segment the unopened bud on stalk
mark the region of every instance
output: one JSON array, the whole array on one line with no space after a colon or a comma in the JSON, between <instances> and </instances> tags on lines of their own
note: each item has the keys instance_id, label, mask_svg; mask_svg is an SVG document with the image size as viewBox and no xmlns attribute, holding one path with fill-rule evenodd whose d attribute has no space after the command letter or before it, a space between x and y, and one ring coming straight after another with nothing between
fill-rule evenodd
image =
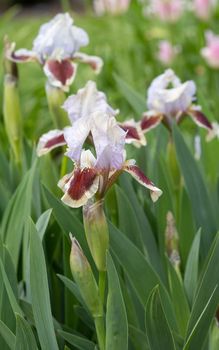
<instances>
[{"instance_id":1,"label":"unopened bud on stalk","mask_svg":"<svg viewBox=\"0 0 219 350\"><path fill-rule=\"evenodd\" d=\"M22 120L20 107L20 103L18 89L18 75L16 63L11 62L7 59L5 53L4 65L5 74L4 81L4 98L3 107L4 121L7 135L15 157L16 163L21 163L22 145ZM7 42L7 39L5 39L5 52L9 49L10 43Z\"/></svg>"},{"instance_id":2,"label":"unopened bud on stalk","mask_svg":"<svg viewBox=\"0 0 219 350\"><path fill-rule=\"evenodd\" d=\"M46 86L46 92L49 109L54 122L56 128L61 129L66 126L69 122L66 113L62 107L66 98L65 94L60 88L52 86L51 84L47 83Z\"/></svg>"},{"instance_id":3,"label":"unopened bud on stalk","mask_svg":"<svg viewBox=\"0 0 219 350\"><path fill-rule=\"evenodd\" d=\"M108 248L109 244L109 236L108 227L103 207L103 200L100 200L92 204L88 200L88 204L83 207L83 217L86 237L92 256L99 271L106 271L106 252Z\"/></svg>"},{"instance_id":4,"label":"unopened bud on stalk","mask_svg":"<svg viewBox=\"0 0 219 350\"><path fill-rule=\"evenodd\" d=\"M72 274L77 285L80 291L82 297L93 317L101 317L103 313L103 309L100 300L97 285L89 263L82 250L77 240L70 234L70 237L72 242L72 246L70 256L70 266Z\"/></svg>"},{"instance_id":5,"label":"unopened bud on stalk","mask_svg":"<svg viewBox=\"0 0 219 350\"><path fill-rule=\"evenodd\" d=\"M166 248L167 254L174 268L178 269L178 268L180 264L180 257L179 253L178 244L179 239L178 234L176 227L175 220L173 215L172 212L169 211L167 214L167 224L165 232Z\"/></svg>"}]
</instances>

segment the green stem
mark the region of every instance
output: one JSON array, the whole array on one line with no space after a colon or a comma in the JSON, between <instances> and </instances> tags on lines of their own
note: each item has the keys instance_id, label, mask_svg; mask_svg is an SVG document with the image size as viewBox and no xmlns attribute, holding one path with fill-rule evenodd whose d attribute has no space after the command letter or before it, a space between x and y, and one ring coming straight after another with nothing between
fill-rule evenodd
<instances>
[{"instance_id":1,"label":"green stem","mask_svg":"<svg viewBox=\"0 0 219 350\"><path fill-rule=\"evenodd\" d=\"M95 325L97 336L99 346L99 350L105 350L105 329L104 320L103 316L99 316L101 317L95 317L94 321L95 323Z\"/></svg>"},{"instance_id":2,"label":"green stem","mask_svg":"<svg viewBox=\"0 0 219 350\"><path fill-rule=\"evenodd\" d=\"M61 178L65 175L66 175L67 170L67 166L68 158L65 156L64 155L62 161L61 165L60 178Z\"/></svg>"},{"instance_id":3,"label":"green stem","mask_svg":"<svg viewBox=\"0 0 219 350\"><path fill-rule=\"evenodd\" d=\"M101 301L104 306L105 295L105 291L106 277L106 271L100 271L99 274L99 292Z\"/></svg>"}]
</instances>

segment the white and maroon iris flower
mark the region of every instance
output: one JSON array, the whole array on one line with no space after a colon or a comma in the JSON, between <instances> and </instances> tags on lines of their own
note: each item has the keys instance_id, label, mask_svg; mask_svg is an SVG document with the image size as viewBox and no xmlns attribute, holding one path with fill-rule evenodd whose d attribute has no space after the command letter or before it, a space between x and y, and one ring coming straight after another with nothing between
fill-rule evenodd
<instances>
[{"instance_id":1,"label":"white and maroon iris flower","mask_svg":"<svg viewBox=\"0 0 219 350\"><path fill-rule=\"evenodd\" d=\"M68 145L69 149L67 153L73 161L75 165L73 172L64 176L59 182L59 187L63 190L64 194L61 200L70 207L79 207L85 205L89 200L95 196L99 199L104 198L105 193L116 180L119 175L124 171L130 173L137 181L150 190L152 199L155 202L163 192L153 184L135 164L134 160L126 161L124 148L125 142L126 132L120 128L113 116L103 116L101 112L96 112L95 119L95 123L93 133L93 137L95 148L96 158L90 150L83 150L80 152L80 159L75 160L74 152L71 152L71 141Z\"/></svg>"},{"instance_id":2,"label":"white and maroon iris flower","mask_svg":"<svg viewBox=\"0 0 219 350\"><path fill-rule=\"evenodd\" d=\"M73 25L73 20L69 14L57 14L51 21L41 26L38 34L34 41L32 50L20 49L15 52L15 44L10 45L6 52L7 58L16 62L22 62L35 61L41 64L50 84L67 92L69 88L75 77L77 66L77 62L88 63L97 74L101 69L103 64L102 59L96 56L90 56L77 51L82 47L88 45L89 41L87 33L82 29Z\"/></svg>"},{"instance_id":3,"label":"white and maroon iris flower","mask_svg":"<svg viewBox=\"0 0 219 350\"><path fill-rule=\"evenodd\" d=\"M69 153L75 160L79 160L81 151L85 140L94 141L97 128L96 126L97 122L96 112L100 111L103 119L112 116L116 116L119 112L118 110L114 110L107 102L106 95L102 92L97 90L96 84L92 81L88 81L84 88L78 90L77 94L68 97L63 106L67 113L71 124L71 126L67 127L63 130L52 130L42 136L39 141L37 151L38 156L44 155L57 147L64 145L68 142L71 145ZM146 140L144 134L146 132L157 125L160 121L160 117L155 116L148 119L148 117L143 118L141 122L136 122L132 119L122 123L118 123L120 127L126 132L125 143L132 143L138 147L146 144Z\"/></svg>"},{"instance_id":4,"label":"white and maroon iris flower","mask_svg":"<svg viewBox=\"0 0 219 350\"><path fill-rule=\"evenodd\" d=\"M44 155L57 147L64 145L69 141L71 147L71 151L74 155L76 160L80 159L80 154L83 144L87 138L92 138L92 133L94 122L94 113L100 111L103 115L107 114L115 117L119 110L114 110L107 102L106 96L104 93L97 90L96 83L92 81L88 81L84 88L78 90L77 94L68 97L63 106L67 113L70 121L71 126L67 127L63 130L57 130L59 129L52 130L41 136L37 148L37 152L38 156Z\"/></svg>"},{"instance_id":5,"label":"white and maroon iris flower","mask_svg":"<svg viewBox=\"0 0 219 350\"><path fill-rule=\"evenodd\" d=\"M159 121L162 121L170 130L174 120L178 125L183 119L188 114L197 125L208 130L208 139L210 139L213 134L213 126L202 112L200 106L194 105L196 86L193 81L189 81L182 83L172 70L168 69L162 74L153 80L148 90L147 101L149 112L144 113L142 124L146 123L150 123L150 118L160 117Z\"/></svg>"}]
</instances>

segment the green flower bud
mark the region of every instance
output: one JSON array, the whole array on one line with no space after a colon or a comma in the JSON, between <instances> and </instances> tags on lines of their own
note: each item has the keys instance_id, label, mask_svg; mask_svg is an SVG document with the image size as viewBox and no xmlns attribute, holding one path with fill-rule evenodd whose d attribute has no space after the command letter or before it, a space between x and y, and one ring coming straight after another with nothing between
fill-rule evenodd
<instances>
[{"instance_id":1,"label":"green flower bud","mask_svg":"<svg viewBox=\"0 0 219 350\"><path fill-rule=\"evenodd\" d=\"M99 271L106 271L106 252L109 246L109 236L108 227L103 207L103 200L100 200L92 204L89 203L83 207L83 215L84 225L86 237L92 256Z\"/></svg>"},{"instance_id":2,"label":"green flower bud","mask_svg":"<svg viewBox=\"0 0 219 350\"><path fill-rule=\"evenodd\" d=\"M61 106L62 106L66 98L65 94L62 90L47 83L46 86L46 92L49 109L53 119L56 128L61 129L67 125L69 124L66 112L64 110Z\"/></svg>"},{"instance_id":3,"label":"green flower bud","mask_svg":"<svg viewBox=\"0 0 219 350\"><path fill-rule=\"evenodd\" d=\"M77 285L80 291L82 297L87 306L91 313L94 318L102 316L103 310L99 295L97 284L96 282L89 263L76 239L71 236L72 246L70 256L70 266L72 274Z\"/></svg>"},{"instance_id":4,"label":"green flower bud","mask_svg":"<svg viewBox=\"0 0 219 350\"><path fill-rule=\"evenodd\" d=\"M22 147L22 120L20 107L20 103L17 84L17 76L10 74L6 74L4 80L4 98L3 107L4 121L7 135L15 157L16 163L21 163ZM15 63L12 63L13 67L12 66L12 71L16 70L14 67Z\"/></svg>"}]
</instances>

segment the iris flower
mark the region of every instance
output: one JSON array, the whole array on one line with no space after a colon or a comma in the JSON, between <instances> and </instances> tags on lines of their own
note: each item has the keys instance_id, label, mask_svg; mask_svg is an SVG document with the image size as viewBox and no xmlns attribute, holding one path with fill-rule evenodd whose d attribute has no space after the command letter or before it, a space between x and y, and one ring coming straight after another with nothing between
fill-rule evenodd
<instances>
[{"instance_id":1,"label":"iris flower","mask_svg":"<svg viewBox=\"0 0 219 350\"><path fill-rule=\"evenodd\" d=\"M73 20L69 14L57 14L51 21L42 25L37 36L34 41L32 50L23 49L15 50L15 44L7 45L6 55L8 59L17 62L27 62L34 61L42 65L44 72L47 77L50 84L67 92L75 77L77 66L77 62L88 63L97 74L101 69L103 64L102 59L96 56L90 56L78 51L82 46L87 46L89 42L89 38L86 32L82 29L73 25Z\"/></svg>"},{"instance_id":2,"label":"iris flower","mask_svg":"<svg viewBox=\"0 0 219 350\"><path fill-rule=\"evenodd\" d=\"M38 156L40 156L49 152L53 149L66 144L68 140L71 145L71 151L75 155L80 153L83 144L85 140L91 141L93 136L93 113L99 111L115 116L119 113L119 109L115 110L107 103L106 95L102 92L97 90L96 84L92 81L88 81L84 88L79 89L77 93L68 97L63 106L67 113L72 127L67 127L63 130L56 129L50 131L42 136L39 141L37 150ZM141 123L137 123L132 119L122 123L118 123L122 129L126 132L125 143L132 143L138 147L146 144L144 133L148 131L160 121L160 117L150 118L149 123L144 119Z\"/></svg>"},{"instance_id":3,"label":"iris flower","mask_svg":"<svg viewBox=\"0 0 219 350\"><path fill-rule=\"evenodd\" d=\"M137 181L150 190L152 200L156 201L163 192L153 184L136 165L134 160L126 160L125 149L124 151L126 133L117 123L115 117L106 113L104 114L99 111L93 114L93 140L95 147L95 155L89 150L83 150L75 154L74 144L72 149L70 137L67 142L68 148L67 155L71 158L75 165L73 172L64 176L59 182L59 187L63 190L64 194L61 200L70 207L78 207L86 205L91 198L95 197L99 200L103 199L105 194L115 181L120 174L125 171L132 175ZM74 138L73 133L71 138Z\"/></svg>"},{"instance_id":4,"label":"iris flower","mask_svg":"<svg viewBox=\"0 0 219 350\"><path fill-rule=\"evenodd\" d=\"M94 196L99 199L102 199L107 191L123 171L130 173L136 180L151 191L152 200L156 201L162 192L151 182L135 164L135 160L126 160L125 151L125 144L127 135L127 131L123 130L117 122L115 118L118 111L111 108L107 102L105 94L97 90L95 83L90 81L86 84L85 88L79 90L77 94L69 97L64 104L64 108L68 113L69 118L73 125L62 130L53 130L42 136L39 141L37 152L39 156L45 154L55 147L62 145L67 144L67 149L66 154L74 163L74 171L64 176L59 182L59 187L63 190L64 194L62 198L63 202L72 207L78 207L83 206ZM83 149L86 140L88 139L95 152L94 153L89 149Z\"/></svg>"},{"instance_id":5,"label":"iris flower","mask_svg":"<svg viewBox=\"0 0 219 350\"><path fill-rule=\"evenodd\" d=\"M174 121L178 124L182 122L186 116L190 116L194 123L208 131L207 139L211 139L215 134L214 126L206 117L201 110L200 106L194 104L195 99L196 87L195 83L192 81L187 81L182 84L180 80L170 68L153 80L148 90L147 100L148 112L145 112L142 119L141 124L146 122L150 123L150 118L160 117L159 121L163 123L167 128L171 129L172 123Z\"/></svg>"}]
</instances>

